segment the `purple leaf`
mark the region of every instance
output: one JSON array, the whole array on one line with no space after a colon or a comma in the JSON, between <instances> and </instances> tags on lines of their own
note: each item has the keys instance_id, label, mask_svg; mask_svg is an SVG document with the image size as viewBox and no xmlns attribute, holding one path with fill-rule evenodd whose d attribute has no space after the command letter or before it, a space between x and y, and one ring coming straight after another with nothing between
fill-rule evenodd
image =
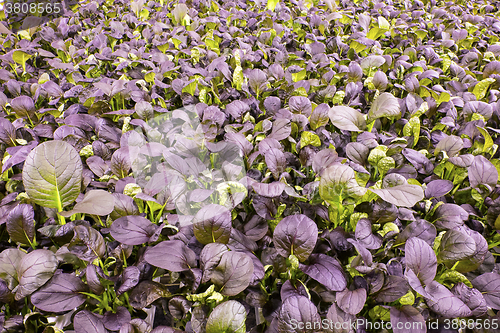
<instances>
[{"instance_id":1,"label":"purple leaf","mask_svg":"<svg viewBox=\"0 0 500 333\"><path fill-rule=\"evenodd\" d=\"M410 305L403 305L400 309L393 306L390 309L390 318L394 333L405 333L409 331L408 327L411 327L411 333L423 333L428 332L426 328L427 324L424 318L417 309Z\"/></svg>"},{"instance_id":2,"label":"purple leaf","mask_svg":"<svg viewBox=\"0 0 500 333\"><path fill-rule=\"evenodd\" d=\"M251 258L244 253L231 251L223 253L219 264L211 274L211 281L222 289L220 291L223 295L230 296L235 296L247 288L250 282L254 270L254 266Z\"/></svg>"},{"instance_id":3,"label":"purple leaf","mask_svg":"<svg viewBox=\"0 0 500 333\"><path fill-rule=\"evenodd\" d=\"M137 215L131 215L118 218L113 223L110 228L111 236L118 241L127 245L140 245L148 242L155 233L158 227L147 219Z\"/></svg>"},{"instance_id":4,"label":"purple leaf","mask_svg":"<svg viewBox=\"0 0 500 333\"><path fill-rule=\"evenodd\" d=\"M151 248L149 248L144 255L144 259L151 265L175 272L181 272L197 266L196 263L196 255L194 251L184 245L186 244L179 240L170 240L168 241L164 241ZM164 255L168 253L168 256Z\"/></svg>"},{"instance_id":5,"label":"purple leaf","mask_svg":"<svg viewBox=\"0 0 500 333\"><path fill-rule=\"evenodd\" d=\"M301 270L315 280L319 282L331 291L340 291L345 289L347 285L347 281L341 265L336 259L327 255L319 253L320 254L311 254L308 265L301 265Z\"/></svg>"},{"instance_id":6,"label":"purple leaf","mask_svg":"<svg viewBox=\"0 0 500 333\"><path fill-rule=\"evenodd\" d=\"M485 273L472 280L472 285L481 292L485 300L487 305L493 309L500 310L500 275L496 273Z\"/></svg>"},{"instance_id":7,"label":"purple leaf","mask_svg":"<svg viewBox=\"0 0 500 333\"><path fill-rule=\"evenodd\" d=\"M210 204L201 208L196 215L194 219L193 230L197 240L201 243L204 244L215 242L227 244L230 238L232 226L231 225L231 213L226 207L214 204Z\"/></svg>"},{"instance_id":8,"label":"purple leaf","mask_svg":"<svg viewBox=\"0 0 500 333\"><path fill-rule=\"evenodd\" d=\"M276 227L273 234L273 241L280 255L287 258L290 254L294 254L300 261L305 261L313 251L318 237L318 229L315 222L305 215L301 214L287 216L281 220Z\"/></svg>"},{"instance_id":9,"label":"purple leaf","mask_svg":"<svg viewBox=\"0 0 500 333\"><path fill-rule=\"evenodd\" d=\"M452 181L439 179L440 180L435 180L428 183L426 188L425 190L425 194L426 198L433 198L431 197L437 198L445 195L451 191L455 185L451 182Z\"/></svg>"},{"instance_id":10,"label":"purple leaf","mask_svg":"<svg viewBox=\"0 0 500 333\"><path fill-rule=\"evenodd\" d=\"M71 310L80 306L86 301L87 297L80 292L87 292L87 286L83 283L81 279L72 274L66 274L65 273L56 275L43 287L36 292L31 297L31 302L38 308L44 311L57 312L62 312Z\"/></svg>"},{"instance_id":11,"label":"purple leaf","mask_svg":"<svg viewBox=\"0 0 500 333\"><path fill-rule=\"evenodd\" d=\"M405 250L406 267L416 273L418 278L422 281L423 284L429 284L434 280L437 269L437 258L432 248L424 241L419 238L413 237L406 241Z\"/></svg>"}]
</instances>

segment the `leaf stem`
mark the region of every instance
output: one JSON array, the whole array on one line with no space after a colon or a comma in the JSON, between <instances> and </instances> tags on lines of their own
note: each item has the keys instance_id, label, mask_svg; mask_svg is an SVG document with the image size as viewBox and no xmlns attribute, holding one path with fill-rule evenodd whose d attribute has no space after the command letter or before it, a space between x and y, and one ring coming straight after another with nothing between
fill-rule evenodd
<instances>
[{"instance_id":1,"label":"leaf stem","mask_svg":"<svg viewBox=\"0 0 500 333\"><path fill-rule=\"evenodd\" d=\"M368 124L368 132L369 132L371 133L374 126L375 120L374 120Z\"/></svg>"}]
</instances>

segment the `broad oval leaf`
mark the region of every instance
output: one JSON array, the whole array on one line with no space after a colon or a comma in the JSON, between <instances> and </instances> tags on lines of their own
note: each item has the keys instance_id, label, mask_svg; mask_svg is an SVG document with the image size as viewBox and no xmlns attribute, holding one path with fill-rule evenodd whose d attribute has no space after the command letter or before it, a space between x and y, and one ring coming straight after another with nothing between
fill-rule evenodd
<instances>
[{"instance_id":1,"label":"broad oval leaf","mask_svg":"<svg viewBox=\"0 0 500 333\"><path fill-rule=\"evenodd\" d=\"M452 291L459 298L472 310L471 316L482 316L487 312L488 308L487 303L484 296L478 289L469 287L462 282L459 282L453 286ZM500 296L498 292L498 285L493 291L493 293L497 293L497 296ZM486 294L489 292L485 292L485 296ZM495 309L495 306L491 307Z\"/></svg>"},{"instance_id":2,"label":"broad oval leaf","mask_svg":"<svg viewBox=\"0 0 500 333\"><path fill-rule=\"evenodd\" d=\"M150 238L154 235L158 228L158 226L154 224L144 217L136 215L131 215L118 218L113 223L110 228L110 232L114 239L126 245L140 245L149 242Z\"/></svg>"},{"instance_id":3,"label":"broad oval leaf","mask_svg":"<svg viewBox=\"0 0 500 333\"><path fill-rule=\"evenodd\" d=\"M33 119L34 114L36 111L35 104L32 98L27 96L20 96L13 98L10 102L10 104L12 109L18 116L23 117L29 117Z\"/></svg>"},{"instance_id":4,"label":"broad oval leaf","mask_svg":"<svg viewBox=\"0 0 500 333\"><path fill-rule=\"evenodd\" d=\"M43 249L37 249L23 257L17 269L18 273L19 286L16 292L15 299L18 300L30 295L40 287L44 285L53 275L58 265L58 261L53 252Z\"/></svg>"},{"instance_id":5,"label":"broad oval leaf","mask_svg":"<svg viewBox=\"0 0 500 333\"><path fill-rule=\"evenodd\" d=\"M126 292L136 286L139 281L141 273L141 272L138 267L134 266L129 266L124 269L124 270L120 278L121 278L121 282L120 287L116 289L116 293L118 296Z\"/></svg>"},{"instance_id":6,"label":"broad oval leaf","mask_svg":"<svg viewBox=\"0 0 500 333\"><path fill-rule=\"evenodd\" d=\"M411 223L405 228L403 230L398 236L396 240L397 243L404 243L408 239L412 237L417 237L425 241L427 244L432 245L437 234L437 231L435 226L427 221L423 219L418 219Z\"/></svg>"},{"instance_id":7,"label":"broad oval leaf","mask_svg":"<svg viewBox=\"0 0 500 333\"><path fill-rule=\"evenodd\" d=\"M500 275L496 273L485 273L477 277L471 281L473 286L481 292L488 306L494 309L500 310Z\"/></svg>"},{"instance_id":8,"label":"broad oval leaf","mask_svg":"<svg viewBox=\"0 0 500 333\"><path fill-rule=\"evenodd\" d=\"M229 251L231 252L224 252L222 256L219 264L211 274L211 281L222 289L220 291L223 295L230 296L235 296L247 288L251 280L254 269L253 261L249 256L241 252Z\"/></svg>"},{"instance_id":9,"label":"broad oval leaf","mask_svg":"<svg viewBox=\"0 0 500 333\"><path fill-rule=\"evenodd\" d=\"M37 204L49 208L57 208L59 212L66 206L74 202L80 193L82 176L82 163L78 152L70 144L63 141L56 140L44 142L31 151L25 162L22 175L24 186L29 197Z\"/></svg>"},{"instance_id":10,"label":"broad oval leaf","mask_svg":"<svg viewBox=\"0 0 500 333\"><path fill-rule=\"evenodd\" d=\"M408 268L414 271L421 282L426 285L432 282L435 277L437 269L437 259L433 249L424 241L419 238L413 237L406 241L405 248L405 257L407 270Z\"/></svg>"},{"instance_id":11,"label":"broad oval leaf","mask_svg":"<svg viewBox=\"0 0 500 333\"><path fill-rule=\"evenodd\" d=\"M454 135L450 135L445 138L439 142L436 146L434 151L434 155L437 156L442 151L446 152L448 156L449 157L453 157L458 154L463 147L463 141L461 138Z\"/></svg>"},{"instance_id":12,"label":"broad oval leaf","mask_svg":"<svg viewBox=\"0 0 500 333\"><path fill-rule=\"evenodd\" d=\"M381 247L382 243L382 239L380 235L372 233L372 225L369 219L363 218L358 220L355 231L355 236L359 243L363 245L366 249L377 249Z\"/></svg>"},{"instance_id":13,"label":"broad oval leaf","mask_svg":"<svg viewBox=\"0 0 500 333\"><path fill-rule=\"evenodd\" d=\"M424 199L424 192L421 186L408 184L406 185L400 185L384 189L369 189L380 197L385 201L397 206L406 207L412 207L418 202Z\"/></svg>"},{"instance_id":14,"label":"broad oval leaf","mask_svg":"<svg viewBox=\"0 0 500 333\"><path fill-rule=\"evenodd\" d=\"M344 106L335 106L330 108L329 115L330 119L334 126L342 130L353 131L363 131L366 127L366 121L362 114L358 111L350 107Z\"/></svg>"},{"instance_id":15,"label":"broad oval leaf","mask_svg":"<svg viewBox=\"0 0 500 333\"><path fill-rule=\"evenodd\" d=\"M465 303L464 303L446 287L436 281L432 281L425 289L428 296L426 299L427 304L433 311L446 318L466 317L470 315L471 311Z\"/></svg>"},{"instance_id":16,"label":"broad oval leaf","mask_svg":"<svg viewBox=\"0 0 500 333\"><path fill-rule=\"evenodd\" d=\"M68 311L77 307L84 303L88 297L80 293L87 291L87 286L83 283L81 279L72 274L61 273L56 275L43 287L36 292L31 297L31 302L38 308L44 311L59 312Z\"/></svg>"},{"instance_id":17,"label":"broad oval leaf","mask_svg":"<svg viewBox=\"0 0 500 333\"><path fill-rule=\"evenodd\" d=\"M204 246L200 254L200 267L203 271L202 283L206 283L210 280L211 274L214 268L219 264L223 254L229 250L227 245L219 243L210 243Z\"/></svg>"},{"instance_id":18,"label":"broad oval leaf","mask_svg":"<svg viewBox=\"0 0 500 333\"><path fill-rule=\"evenodd\" d=\"M19 281L18 277L17 268L20 264L22 260L27 254L19 249L14 248L10 248L5 250L0 253L0 278L7 282L8 289L12 290L18 285Z\"/></svg>"},{"instance_id":19,"label":"broad oval leaf","mask_svg":"<svg viewBox=\"0 0 500 333\"><path fill-rule=\"evenodd\" d=\"M302 96L292 96L289 101L289 108L292 113L296 113L306 115L304 116L308 117L311 115L312 109L312 105L310 99L306 97Z\"/></svg>"},{"instance_id":20,"label":"broad oval leaf","mask_svg":"<svg viewBox=\"0 0 500 333\"><path fill-rule=\"evenodd\" d=\"M99 231L88 225L77 225L74 229L74 236L71 242L68 246L68 249L79 258L86 261L94 261L97 257L102 258L106 255L106 245L103 237Z\"/></svg>"},{"instance_id":21,"label":"broad oval leaf","mask_svg":"<svg viewBox=\"0 0 500 333\"><path fill-rule=\"evenodd\" d=\"M381 66L385 63L385 58L381 56L377 55L371 55L361 60L360 64L361 68L366 69L373 67L375 67L377 68Z\"/></svg>"},{"instance_id":22,"label":"broad oval leaf","mask_svg":"<svg viewBox=\"0 0 500 333\"><path fill-rule=\"evenodd\" d=\"M283 301L278 317L278 331L281 333L312 333L317 331L312 328L305 328L305 324L301 329L298 325L291 325L291 323L309 323L320 322L321 319L318 313L317 307L305 296L290 296Z\"/></svg>"},{"instance_id":23,"label":"broad oval leaf","mask_svg":"<svg viewBox=\"0 0 500 333\"><path fill-rule=\"evenodd\" d=\"M111 311L106 312L102 320L103 324L108 330L117 331L126 323L131 322L131 316L129 311L125 307L121 306L117 308L115 314ZM171 333L176 333L172 331Z\"/></svg>"},{"instance_id":24,"label":"broad oval leaf","mask_svg":"<svg viewBox=\"0 0 500 333\"><path fill-rule=\"evenodd\" d=\"M369 154L370 150L370 149L363 144L359 142L351 142L347 144L346 149L346 154L348 158L357 163L361 165L363 165L365 162Z\"/></svg>"},{"instance_id":25,"label":"broad oval leaf","mask_svg":"<svg viewBox=\"0 0 500 333\"><path fill-rule=\"evenodd\" d=\"M449 261L458 261L474 255L476 248L476 244L473 238L469 236L463 232L456 230L448 230L442 237L438 256L440 260Z\"/></svg>"},{"instance_id":26,"label":"broad oval leaf","mask_svg":"<svg viewBox=\"0 0 500 333\"><path fill-rule=\"evenodd\" d=\"M279 181L274 181L276 182L268 183L262 183L256 182L252 184L252 187L257 194L262 196L265 197L271 198L280 196L283 192L286 186L285 184Z\"/></svg>"},{"instance_id":27,"label":"broad oval leaf","mask_svg":"<svg viewBox=\"0 0 500 333\"><path fill-rule=\"evenodd\" d=\"M434 213L435 225L438 229L454 229L463 225L465 221L469 218L469 213L463 208L455 204L446 203L439 206Z\"/></svg>"},{"instance_id":28,"label":"broad oval leaf","mask_svg":"<svg viewBox=\"0 0 500 333\"><path fill-rule=\"evenodd\" d=\"M428 183L427 186L425 190L425 197L428 198L433 198L431 197L437 198L445 195L450 192L453 188L454 186L453 182L452 182L448 180L438 179L439 180L434 180Z\"/></svg>"},{"instance_id":29,"label":"broad oval leaf","mask_svg":"<svg viewBox=\"0 0 500 333\"><path fill-rule=\"evenodd\" d=\"M330 307L325 318L335 325L327 325L329 326L325 332L332 333L354 333L355 331L351 323L355 321L355 317L342 311L334 302ZM337 327L334 326L337 325Z\"/></svg>"},{"instance_id":30,"label":"broad oval leaf","mask_svg":"<svg viewBox=\"0 0 500 333\"><path fill-rule=\"evenodd\" d=\"M12 241L17 242L24 244L32 244L34 240L35 234L35 230L34 211L32 206L27 204L20 204L11 210L7 217L6 226L7 231Z\"/></svg>"},{"instance_id":31,"label":"broad oval leaf","mask_svg":"<svg viewBox=\"0 0 500 333\"><path fill-rule=\"evenodd\" d=\"M285 156L282 150L275 148L269 148L265 153L265 159L268 169L272 172L275 179L279 179L279 177L285 170L287 164Z\"/></svg>"},{"instance_id":32,"label":"broad oval leaf","mask_svg":"<svg viewBox=\"0 0 500 333\"><path fill-rule=\"evenodd\" d=\"M293 254L301 261L305 261L313 251L318 237L318 229L315 222L305 215L301 214L297 214L288 216L281 220L276 227L273 234L273 241L278 252L282 256L287 258L289 255Z\"/></svg>"},{"instance_id":33,"label":"broad oval leaf","mask_svg":"<svg viewBox=\"0 0 500 333\"><path fill-rule=\"evenodd\" d=\"M409 331L409 327L411 327L411 333L423 333L427 332L426 326L427 324L424 318L417 309L410 305L403 305L400 309L393 306L390 309L390 318L394 333L406 333Z\"/></svg>"},{"instance_id":34,"label":"broad oval leaf","mask_svg":"<svg viewBox=\"0 0 500 333\"><path fill-rule=\"evenodd\" d=\"M148 280L146 280L139 283L129 294L130 304L133 308L138 309L142 309L149 306L153 302L162 297L166 297L170 296L170 294L165 286L159 283Z\"/></svg>"},{"instance_id":35,"label":"broad oval leaf","mask_svg":"<svg viewBox=\"0 0 500 333\"><path fill-rule=\"evenodd\" d=\"M73 324L75 332L88 333L108 333L104 326L102 320L92 313L86 310L82 310L75 315L73 319Z\"/></svg>"},{"instance_id":36,"label":"broad oval leaf","mask_svg":"<svg viewBox=\"0 0 500 333\"><path fill-rule=\"evenodd\" d=\"M214 242L227 244L230 238L232 226L231 225L231 212L226 207L215 204L210 204L201 208L196 215L194 219L193 230L196 238L201 244L216 243Z\"/></svg>"},{"instance_id":37,"label":"broad oval leaf","mask_svg":"<svg viewBox=\"0 0 500 333\"><path fill-rule=\"evenodd\" d=\"M171 240L167 241L164 241L151 248L149 248L144 255L145 261L154 266L175 272L181 272L197 266L196 263L196 256L195 252L186 246L185 243L179 240Z\"/></svg>"},{"instance_id":38,"label":"broad oval leaf","mask_svg":"<svg viewBox=\"0 0 500 333\"><path fill-rule=\"evenodd\" d=\"M471 187L476 188L480 185L488 185L493 188L497 185L498 177L498 172L495 166L487 159L481 155L476 155L472 164L468 168L468 174L469 180Z\"/></svg>"},{"instance_id":39,"label":"broad oval leaf","mask_svg":"<svg viewBox=\"0 0 500 333\"><path fill-rule=\"evenodd\" d=\"M310 122L310 126L312 130L315 130L320 127L328 124L330 107L325 103L323 103L319 105L313 110L309 120ZM1 136L0 139L1 141Z\"/></svg>"},{"instance_id":40,"label":"broad oval leaf","mask_svg":"<svg viewBox=\"0 0 500 333\"><path fill-rule=\"evenodd\" d=\"M342 164L333 164L333 165L323 170L321 174L321 178L319 186L319 193L322 199L331 203L341 203L343 199L350 197L355 198L361 197L365 194L366 190L365 188L359 186L355 178L354 170L349 166Z\"/></svg>"},{"instance_id":41,"label":"broad oval leaf","mask_svg":"<svg viewBox=\"0 0 500 333\"><path fill-rule=\"evenodd\" d=\"M340 309L349 314L354 315L358 314L364 307L367 296L366 289L360 288L352 291L348 289L342 291L336 294L336 302Z\"/></svg>"},{"instance_id":42,"label":"broad oval leaf","mask_svg":"<svg viewBox=\"0 0 500 333\"><path fill-rule=\"evenodd\" d=\"M93 190L86 193L83 199L74 206L72 210L68 211L60 212L59 214L65 217L68 217L74 214L79 213L104 216L109 214L113 211L114 207L114 199L113 195L106 191L102 190Z\"/></svg>"},{"instance_id":43,"label":"broad oval leaf","mask_svg":"<svg viewBox=\"0 0 500 333\"><path fill-rule=\"evenodd\" d=\"M319 253L310 255L309 265L300 265L301 270L315 280L322 284L328 289L334 291L343 291L347 286L347 281L341 265L336 259L325 254Z\"/></svg>"},{"instance_id":44,"label":"broad oval leaf","mask_svg":"<svg viewBox=\"0 0 500 333\"><path fill-rule=\"evenodd\" d=\"M113 193L114 201L114 209L110 215L111 219L115 220L121 217L131 215L139 215L139 209L133 198L124 194L120 193Z\"/></svg>"},{"instance_id":45,"label":"broad oval leaf","mask_svg":"<svg viewBox=\"0 0 500 333\"><path fill-rule=\"evenodd\" d=\"M242 304L234 300L230 300L220 304L213 309L207 321L206 328L206 333L218 333L222 332L227 333L246 333L246 327L245 323L246 319L246 309Z\"/></svg>"},{"instance_id":46,"label":"broad oval leaf","mask_svg":"<svg viewBox=\"0 0 500 333\"><path fill-rule=\"evenodd\" d=\"M397 300L404 295L409 291L409 287L408 283L406 279L398 276L390 275L385 277L384 283L381 289L377 293L374 298L376 302L393 302Z\"/></svg>"},{"instance_id":47,"label":"broad oval leaf","mask_svg":"<svg viewBox=\"0 0 500 333\"><path fill-rule=\"evenodd\" d=\"M385 92L380 94L377 98L373 103L370 109L368 116L369 120L372 121L379 118L386 117L390 118L397 117L401 117L401 112L398 100L390 93Z\"/></svg>"}]
</instances>

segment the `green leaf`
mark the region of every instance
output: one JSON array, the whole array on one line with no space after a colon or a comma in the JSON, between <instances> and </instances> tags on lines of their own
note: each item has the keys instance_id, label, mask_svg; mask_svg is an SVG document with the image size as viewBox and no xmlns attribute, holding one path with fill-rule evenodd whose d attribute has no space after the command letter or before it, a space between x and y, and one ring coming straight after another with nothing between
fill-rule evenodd
<instances>
[{"instance_id":1,"label":"green leaf","mask_svg":"<svg viewBox=\"0 0 500 333\"><path fill-rule=\"evenodd\" d=\"M420 119L417 117L411 117L409 121L403 128L403 135L406 136L413 136L414 138L413 146L411 147L415 147L419 139L420 129Z\"/></svg>"},{"instance_id":2,"label":"green leaf","mask_svg":"<svg viewBox=\"0 0 500 333\"><path fill-rule=\"evenodd\" d=\"M317 147L321 146L321 141L319 137L319 136L312 132L307 131L303 131L301 135L301 148L306 147L304 146L311 145Z\"/></svg>"},{"instance_id":3,"label":"green leaf","mask_svg":"<svg viewBox=\"0 0 500 333\"><path fill-rule=\"evenodd\" d=\"M292 78L293 82L297 82L306 78L307 73L306 69L304 69L296 73L292 73Z\"/></svg>"},{"instance_id":4,"label":"green leaf","mask_svg":"<svg viewBox=\"0 0 500 333\"><path fill-rule=\"evenodd\" d=\"M237 90L241 90L242 89L242 85L244 80L243 71L241 66L236 66L236 67L233 74L233 88L234 86Z\"/></svg>"},{"instance_id":5,"label":"green leaf","mask_svg":"<svg viewBox=\"0 0 500 333\"><path fill-rule=\"evenodd\" d=\"M495 82L495 79L491 78L487 78L478 82L474 87L473 91L472 91L478 101L485 97L487 91L491 84Z\"/></svg>"},{"instance_id":6,"label":"green leaf","mask_svg":"<svg viewBox=\"0 0 500 333\"><path fill-rule=\"evenodd\" d=\"M389 30L385 29L382 29L378 27L374 27L372 28L371 28L367 35L367 38L372 40L376 40L383 35Z\"/></svg>"},{"instance_id":7,"label":"green leaf","mask_svg":"<svg viewBox=\"0 0 500 333\"><path fill-rule=\"evenodd\" d=\"M442 274L441 274L438 280L442 282L445 281L450 281L456 283L461 282L465 284L469 287L472 288L473 286L471 282L464 275L457 271L453 270L447 270Z\"/></svg>"},{"instance_id":8,"label":"green leaf","mask_svg":"<svg viewBox=\"0 0 500 333\"><path fill-rule=\"evenodd\" d=\"M354 40L353 40L350 45L350 47L358 53L359 53L365 49L367 48L367 46L358 42Z\"/></svg>"},{"instance_id":9,"label":"green leaf","mask_svg":"<svg viewBox=\"0 0 500 333\"><path fill-rule=\"evenodd\" d=\"M366 190L365 188L359 186L355 178L355 175L353 169L346 165L340 164L334 164L322 172L322 175L319 186L319 193L322 199L332 204L341 204L343 199L348 197L357 198L361 197L365 194Z\"/></svg>"},{"instance_id":10,"label":"green leaf","mask_svg":"<svg viewBox=\"0 0 500 333\"><path fill-rule=\"evenodd\" d=\"M376 166L381 159L385 157L386 157L386 153L388 149L386 146L380 145L371 150L368 156L368 161L371 165Z\"/></svg>"},{"instance_id":11,"label":"green leaf","mask_svg":"<svg viewBox=\"0 0 500 333\"><path fill-rule=\"evenodd\" d=\"M387 308L383 306L378 305L369 310L369 314L370 318L371 318L375 321L382 320L388 322L390 319L390 309L387 305Z\"/></svg>"},{"instance_id":12,"label":"green leaf","mask_svg":"<svg viewBox=\"0 0 500 333\"><path fill-rule=\"evenodd\" d=\"M182 92L186 92L190 94L192 96L194 96L197 86L197 82L196 80L186 85L182 90Z\"/></svg>"},{"instance_id":13,"label":"green leaf","mask_svg":"<svg viewBox=\"0 0 500 333\"><path fill-rule=\"evenodd\" d=\"M377 166L381 174L384 174L391 169L395 168L395 162L393 158L391 157L384 157L378 161Z\"/></svg>"},{"instance_id":14,"label":"green leaf","mask_svg":"<svg viewBox=\"0 0 500 333\"><path fill-rule=\"evenodd\" d=\"M12 59L17 63L21 65L22 65L24 72L25 70L25 66L26 62L33 56L22 51L16 50L18 51L14 51L12 55Z\"/></svg>"},{"instance_id":15,"label":"green leaf","mask_svg":"<svg viewBox=\"0 0 500 333\"><path fill-rule=\"evenodd\" d=\"M146 82L150 83L154 82L155 77L155 73L154 72L150 72L146 74L144 78Z\"/></svg>"},{"instance_id":16,"label":"green leaf","mask_svg":"<svg viewBox=\"0 0 500 333\"><path fill-rule=\"evenodd\" d=\"M246 328L245 322L246 320L246 311L244 306L240 303L234 300L230 300L218 305L211 313L207 321L206 328L206 333L246 333Z\"/></svg>"},{"instance_id":17,"label":"green leaf","mask_svg":"<svg viewBox=\"0 0 500 333\"><path fill-rule=\"evenodd\" d=\"M497 170L499 176L498 178L499 183L500 181L500 160L498 159L492 159L491 162L495 167Z\"/></svg>"},{"instance_id":18,"label":"green leaf","mask_svg":"<svg viewBox=\"0 0 500 333\"><path fill-rule=\"evenodd\" d=\"M279 0L268 0L267 3L267 9L273 11L274 11L274 10L276 6L279 2Z\"/></svg>"},{"instance_id":19,"label":"green leaf","mask_svg":"<svg viewBox=\"0 0 500 333\"><path fill-rule=\"evenodd\" d=\"M345 92L343 91L337 91L334 96L332 100L332 103L335 104L340 104L343 100L345 96Z\"/></svg>"},{"instance_id":20,"label":"green leaf","mask_svg":"<svg viewBox=\"0 0 500 333\"><path fill-rule=\"evenodd\" d=\"M25 162L22 175L23 182L27 195L37 204L49 208L55 208L62 212L62 208L74 202L80 193L82 176L82 163L78 152L68 143L58 140L53 140L42 143L30 152Z\"/></svg>"},{"instance_id":21,"label":"green leaf","mask_svg":"<svg viewBox=\"0 0 500 333\"><path fill-rule=\"evenodd\" d=\"M478 129L483 136L485 140L485 142L483 148L483 152L487 152L488 151L490 147L492 147L494 143L491 137L487 131L487 130L481 127L477 126Z\"/></svg>"},{"instance_id":22,"label":"green leaf","mask_svg":"<svg viewBox=\"0 0 500 333\"><path fill-rule=\"evenodd\" d=\"M419 39L420 38L422 40L426 37L428 33L427 30L419 29L420 30L416 30L415 32Z\"/></svg>"},{"instance_id":23,"label":"green leaf","mask_svg":"<svg viewBox=\"0 0 500 333\"><path fill-rule=\"evenodd\" d=\"M450 94L447 92L441 92L437 100L436 101L437 105L439 105L443 102L449 102L450 98Z\"/></svg>"}]
</instances>

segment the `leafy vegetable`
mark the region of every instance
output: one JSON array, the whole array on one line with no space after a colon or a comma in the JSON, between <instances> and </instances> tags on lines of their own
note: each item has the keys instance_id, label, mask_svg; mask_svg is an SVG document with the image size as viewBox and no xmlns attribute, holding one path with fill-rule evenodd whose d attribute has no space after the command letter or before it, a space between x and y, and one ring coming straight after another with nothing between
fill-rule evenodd
<instances>
[{"instance_id":1,"label":"leafy vegetable","mask_svg":"<svg viewBox=\"0 0 500 333\"><path fill-rule=\"evenodd\" d=\"M70 205L78 196L80 192L82 175L82 164L78 152L68 143L61 141L48 141L35 148L28 156L26 160L22 175L27 194L32 198L35 203L48 208L56 208L61 212L63 207Z\"/></svg>"}]
</instances>

